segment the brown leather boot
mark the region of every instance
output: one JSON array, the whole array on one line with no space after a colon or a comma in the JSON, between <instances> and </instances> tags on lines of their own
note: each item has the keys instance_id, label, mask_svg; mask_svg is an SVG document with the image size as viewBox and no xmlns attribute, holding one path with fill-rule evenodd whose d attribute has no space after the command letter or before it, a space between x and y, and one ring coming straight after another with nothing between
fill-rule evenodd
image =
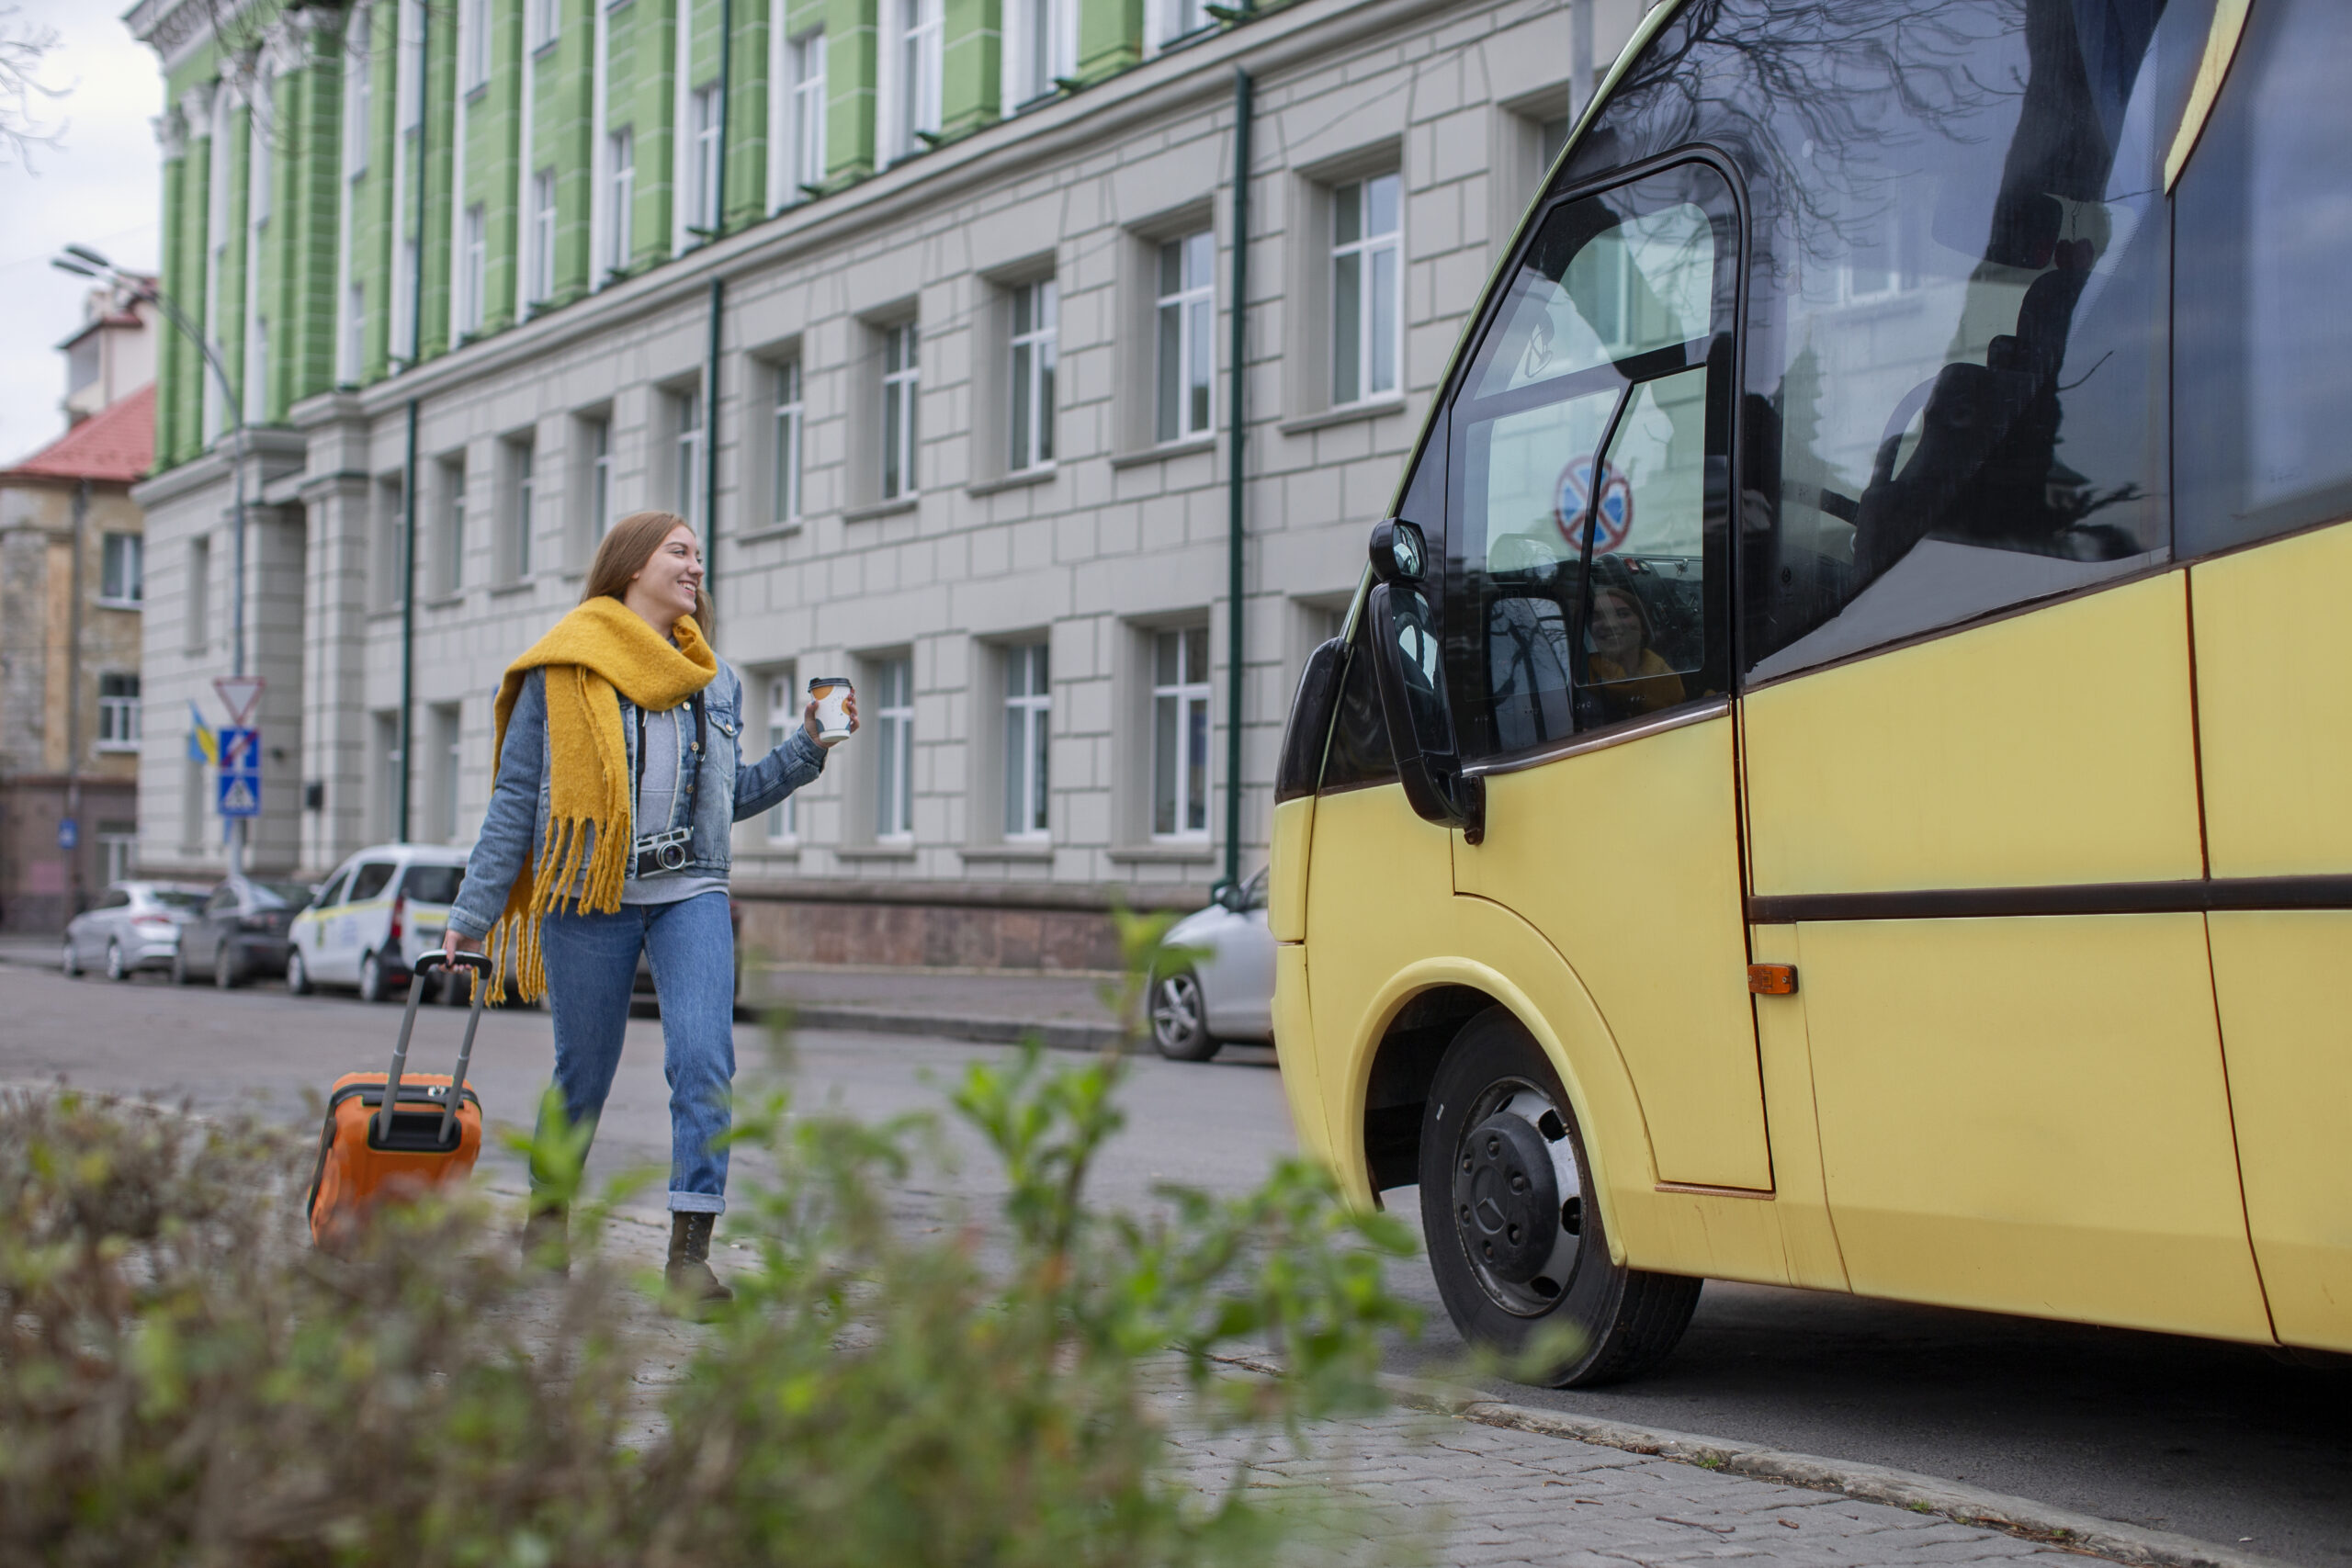
<instances>
[{"instance_id":1,"label":"brown leather boot","mask_svg":"<svg viewBox=\"0 0 2352 1568\"><path fill-rule=\"evenodd\" d=\"M732 1292L717 1278L707 1260L716 1215L709 1213L674 1212L665 1277L672 1293L698 1314L733 1300Z\"/></svg>"}]
</instances>

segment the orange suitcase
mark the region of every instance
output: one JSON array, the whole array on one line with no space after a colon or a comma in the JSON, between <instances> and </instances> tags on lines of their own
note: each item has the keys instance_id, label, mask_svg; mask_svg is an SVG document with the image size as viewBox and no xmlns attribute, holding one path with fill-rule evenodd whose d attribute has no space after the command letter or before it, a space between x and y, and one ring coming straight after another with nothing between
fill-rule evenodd
<instances>
[{"instance_id":1,"label":"orange suitcase","mask_svg":"<svg viewBox=\"0 0 2352 1568\"><path fill-rule=\"evenodd\" d=\"M480 1101L469 1085L453 1096L451 1084L463 1084L484 1001L490 960L480 953L458 953L457 964L476 971L471 1005L453 1076L404 1074L409 1045L427 974L446 964L442 953L422 953L415 966L397 1043L387 1073L348 1073L334 1082L328 1103L308 1209L314 1244L330 1249L349 1240L361 1219L377 1204L460 1179L471 1171L481 1149L482 1128Z\"/></svg>"}]
</instances>

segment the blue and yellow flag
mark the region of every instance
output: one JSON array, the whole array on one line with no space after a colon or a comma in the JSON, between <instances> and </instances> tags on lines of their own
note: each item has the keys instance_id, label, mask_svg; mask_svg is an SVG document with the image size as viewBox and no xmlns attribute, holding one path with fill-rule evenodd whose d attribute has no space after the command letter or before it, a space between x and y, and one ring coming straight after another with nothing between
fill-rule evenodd
<instances>
[{"instance_id":1,"label":"blue and yellow flag","mask_svg":"<svg viewBox=\"0 0 2352 1568\"><path fill-rule=\"evenodd\" d=\"M191 726L187 747L188 759L217 766L219 760L219 747L217 732L206 724L195 702L190 700Z\"/></svg>"}]
</instances>

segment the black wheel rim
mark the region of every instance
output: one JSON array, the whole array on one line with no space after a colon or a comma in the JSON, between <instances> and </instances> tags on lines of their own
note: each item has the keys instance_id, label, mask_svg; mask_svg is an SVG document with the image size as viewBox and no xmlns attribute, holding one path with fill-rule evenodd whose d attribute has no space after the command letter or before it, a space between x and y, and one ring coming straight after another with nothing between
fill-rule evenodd
<instances>
[{"instance_id":1,"label":"black wheel rim","mask_svg":"<svg viewBox=\"0 0 2352 1568\"><path fill-rule=\"evenodd\" d=\"M1547 1090L1525 1079L1509 1078L1494 1082L1474 1101L1453 1151L1450 1204L1457 1241L1480 1288L1498 1307L1517 1316L1532 1317L1550 1312L1568 1288L1580 1257L1584 1185L1566 1117Z\"/></svg>"}]
</instances>

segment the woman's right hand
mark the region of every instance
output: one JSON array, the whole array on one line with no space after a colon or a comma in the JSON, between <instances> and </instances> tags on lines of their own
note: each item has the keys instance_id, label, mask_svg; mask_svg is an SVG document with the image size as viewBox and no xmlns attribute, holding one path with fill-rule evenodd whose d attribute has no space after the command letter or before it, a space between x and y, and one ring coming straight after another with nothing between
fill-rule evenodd
<instances>
[{"instance_id":1,"label":"woman's right hand","mask_svg":"<svg viewBox=\"0 0 2352 1568\"><path fill-rule=\"evenodd\" d=\"M445 962L453 963L458 954L465 953L481 953L484 951L481 939L461 935L452 928L446 931L444 951Z\"/></svg>"}]
</instances>

